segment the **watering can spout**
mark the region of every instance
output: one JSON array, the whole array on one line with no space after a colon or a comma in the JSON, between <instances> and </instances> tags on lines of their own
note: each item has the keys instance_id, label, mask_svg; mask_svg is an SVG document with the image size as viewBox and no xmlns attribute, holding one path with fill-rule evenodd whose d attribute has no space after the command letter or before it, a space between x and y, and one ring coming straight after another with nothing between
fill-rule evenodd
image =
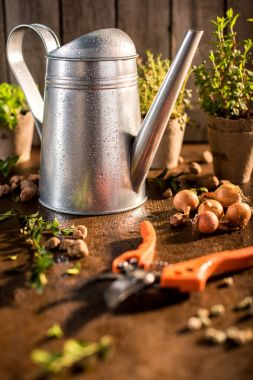
<instances>
[{"instance_id":1,"label":"watering can spout","mask_svg":"<svg viewBox=\"0 0 253 380\"><path fill-rule=\"evenodd\" d=\"M140 130L135 139L133 146L131 160L131 176L133 188L137 193L140 190L146 178L162 137L181 88L189 70L195 53L202 35L203 31L188 30L174 60L173 61L169 70L144 120Z\"/></svg>"}]
</instances>

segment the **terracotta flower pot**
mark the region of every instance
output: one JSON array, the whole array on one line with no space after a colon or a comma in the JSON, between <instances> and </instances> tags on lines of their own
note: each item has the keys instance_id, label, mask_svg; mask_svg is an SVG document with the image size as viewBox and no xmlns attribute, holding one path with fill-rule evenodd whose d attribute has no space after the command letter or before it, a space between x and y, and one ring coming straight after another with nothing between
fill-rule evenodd
<instances>
[{"instance_id":1,"label":"terracotta flower pot","mask_svg":"<svg viewBox=\"0 0 253 380\"><path fill-rule=\"evenodd\" d=\"M30 159L30 155L32 142L34 125L34 121L31 112L27 112L25 115L19 114L18 119L18 123L15 129L11 131L7 126L0 125L0 159L5 159L10 156L16 155L20 156L19 157L18 163L24 162Z\"/></svg>"},{"instance_id":2,"label":"terracotta flower pot","mask_svg":"<svg viewBox=\"0 0 253 380\"><path fill-rule=\"evenodd\" d=\"M246 120L244 119L235 120L225 119L218 117L209 117L208 124L208 133L209 141L213 157L214 173L221 179L226 179L238 184L249 182L253 168L253 119Z\"/></svg>"},{"instance_id":3,"label":"terracotta flower pot","mask_svg":"<svg viewBox=\"0 0 253 380\"><path fill-rule=\"evenodd\" d=\"M173 119L169 121L160 144L157 152L154 158L151 168L155 169L166 168L171 169L177 166L182 146L185 129L187 115L185 114L181 117L181 121L180 123L179 118Z\"/></svg>"}]
</instances>

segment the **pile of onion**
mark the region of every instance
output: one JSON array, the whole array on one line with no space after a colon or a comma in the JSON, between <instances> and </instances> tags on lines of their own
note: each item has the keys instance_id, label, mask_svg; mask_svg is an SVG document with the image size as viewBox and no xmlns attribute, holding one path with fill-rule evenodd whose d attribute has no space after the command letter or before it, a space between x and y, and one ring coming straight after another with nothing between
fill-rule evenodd
<instances>
[{"instance_id":1,"label":"pile of onion","mask_svg":"<svg viewBox=\"0 0 253 380\"><path fill-rule=\"evenodd\" d=\"M220 186L212 193L204 193L204 198L202 203L200 203L199 198L194 190L183 190L178 192L174 198L173 203L174 207L179 211L183 212L182 214L178 213L174 215L170 218L170 224L174 226L185 223L187 221L191 221L195 229L202 233L208 234L214 232L220 227L223 229L233 229L244 228L249 221L252 215L251 207L246 203L241 202L245 198L239 186L237 186L231 183L225 183ZM192 220L190 218L190 212L194 211L198 208L197 214L195 216Z\"/></svg>"}]
</instances>

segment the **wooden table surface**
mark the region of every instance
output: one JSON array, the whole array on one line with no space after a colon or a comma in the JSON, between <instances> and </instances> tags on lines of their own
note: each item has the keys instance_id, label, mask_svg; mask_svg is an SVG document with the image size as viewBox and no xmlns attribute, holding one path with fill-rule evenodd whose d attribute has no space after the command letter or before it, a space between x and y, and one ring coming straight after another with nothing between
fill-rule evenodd
<instances>
[{"instance_id":1,"label":"wooden table surface","mask_svg":"<svg viewBox=\"0 0 253 380\"><path fill-rule=\"evenodd\" d=\"M38 347L49 350L60 350L66 339L70 337L85 340L98 340L102 335L110 334L114 340L114 352L107 361L97 363L92 370L72 375L68 373L58 378L63 379L160 380L164 379L185 380L210 379L222 380L253 379L253 344L233 349L218 346L207 346L202 343L203 331L187 334L184 329L187 319L194 314L199 307L207 308L218 303L225 304L227 311L225 316L213 320L213 327L225 329L233 325L241 327L252 327L253 319L244 318L244 312L236 313L232 310L235 303L245 296L253 295L252 269L234 275L235 285L229 288L217 288L218 281L210 282L203 294L192 294L189 298L173 297L158 292L138 294L130 299L114 313L108 311L103 300L104 283L76 290L83 280L104 270L109 269L112 259L124 251L135 248L140 242L139 226L141 220L148 219L154 224L158 238L158 254L161 259L173 263L217 251L253 245L253 221L243 230L206 236L194 234L189 226L174 230L169 225L168 221L173 212L171 200L164 200L155 185L149 182L149 199L143 206L131 211L115 215L96 217L73 217L54 213L39 206L37 202L29 202L25 204L17 204L6 198L0 200L0 211L4 212L13 207L20 207L24 212L29 213L39 209L43 216L50 219L56 216L64 225L79 224L86 224L89 232L88 241L91 256L81 260L81 274L71 277L64 276L64 272L71 265L67 263L55 264L48 274L48 284L43 294L39 295L28 286L29 271L21 269L31 262L31 253L19 233L19 226L11 219L0 224L0 266L1 270L0 283L0 380L22 380L41 379L39 369L31 363L30 356L31 351ZM57 322L61 323L64 331L64 337L58 340L46 340L45 336L47 329ZM182 149L186 161L197 159L200 151L204 149L204 145L187 145ZM38 152L33 152L32 160L21 168L22 172L35 172L38 168ZM253 195L253 183L244 186L245 195ZM9 261L5 258L11 254L18 254L18 261ZM211 170L207 164L204 171ZM19 267L19 271L11 271Z\"/></svg>"}]
</instances>

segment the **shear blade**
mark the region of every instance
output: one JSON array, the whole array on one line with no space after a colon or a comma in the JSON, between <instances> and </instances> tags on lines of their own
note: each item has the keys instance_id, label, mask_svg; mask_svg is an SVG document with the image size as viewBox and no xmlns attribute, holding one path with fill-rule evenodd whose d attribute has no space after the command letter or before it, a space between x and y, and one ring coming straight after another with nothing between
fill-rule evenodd
<instances>
[{"instance_id":1,"label":"shear blade","mask_svg":"<svg viewBox=\"0 0 253 380\"><path fill-rule=\"evenodd\" d=\"M127 275L121 277L117 280L113 282L110 286L105 292L104 296L107 306L112 310L116 308L119 304L123 302L132 295L141 290L154 284L156 280L156 276L151 272L147 272L143 270L136 270L130 274L125 274Z\"/></svg>"}]
</instances>

